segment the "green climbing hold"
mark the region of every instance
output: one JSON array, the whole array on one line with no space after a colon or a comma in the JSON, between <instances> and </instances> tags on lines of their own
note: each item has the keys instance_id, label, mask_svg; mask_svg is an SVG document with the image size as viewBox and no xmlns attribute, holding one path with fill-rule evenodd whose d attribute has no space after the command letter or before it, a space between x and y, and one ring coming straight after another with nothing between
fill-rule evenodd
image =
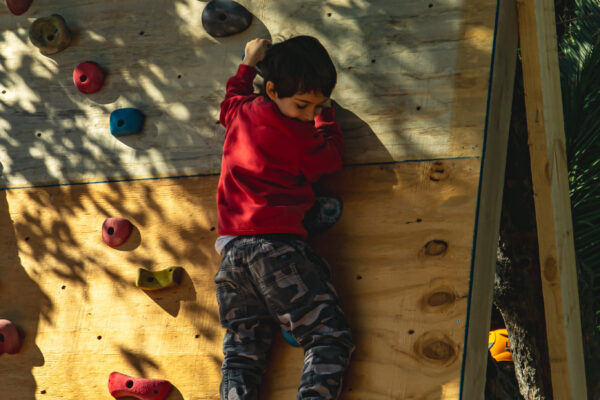
<instances>
[{"instance_id":1,"label":"green climbing hold","mask_svg":"<svg viewBox=\"0 0 600 400\"><path fill-rule=\"evenodd\" d=\"M181 282L183 271L182 267L176 266L157 271L151 271L140 268L138 271L136 286L144 290L157 290L177 285Z\"/></svg>"},{"instance_id":2,"label":"green climbing hold","mask_svg":"<svg viewBox=\"0 0 600 400\"><path fill-rule=\"evenodd\" d=\"M30 27L29 32L29 37L32 44L39 48L41 53L45 55L49 55L57 53L68 47L71 41L71 34L63 17L57 14L53 14L53 15L35 20Z\"/></svg>"}]
</instances>

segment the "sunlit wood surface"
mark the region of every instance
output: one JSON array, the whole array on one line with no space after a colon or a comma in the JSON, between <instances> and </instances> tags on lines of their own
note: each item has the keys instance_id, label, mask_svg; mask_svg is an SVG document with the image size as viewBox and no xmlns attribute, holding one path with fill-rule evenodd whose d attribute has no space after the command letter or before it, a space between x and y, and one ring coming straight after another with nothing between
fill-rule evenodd
<instances>
[{"instance_id":1,"label":"sunlit wood surface","mask_svg":"<svg viewBox=\"0 0 600 400\"><path fill-rule=\"evenodd\" d=\"M216 399L220 377L222 330L219 325L213 278L220 260L213 247L216 236L215 189L217 177L205 177L0 191L0 305L0 317L12 320L27 335L19 355L0 355L0 384L7 399L110 399L107 383L110 372L170 380L177 389L168 399ZM478 172L477 159L438 163L429 162L349 168L330 182L330 192L344 198L343 218L332 230L311 239L315 249L327 259L357 342L343 398L352 399L452 399L457 397L462 359ZM290 347L278 336L269 372L264 382L263 399L294 398L303 361L302 350ZM135 286L137 268L158 269L179 264L187 271L180 287L147 294ZM130 218L136 229L124 248L112 249L101 240L101 224L108 215Z\"/></svg>"}]
</instances>

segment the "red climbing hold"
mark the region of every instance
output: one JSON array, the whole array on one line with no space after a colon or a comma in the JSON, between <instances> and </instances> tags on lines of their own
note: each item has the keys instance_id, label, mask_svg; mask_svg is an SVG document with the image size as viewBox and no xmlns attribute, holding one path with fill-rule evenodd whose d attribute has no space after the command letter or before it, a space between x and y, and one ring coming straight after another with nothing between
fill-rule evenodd
<instances>
[{"instance_id":1,"label":"red climbing hold","mask_svg":"<svg viewBox=\"0 0 600 400\"><path fill-rule=\"evenodd\" d=\"M88 94L98 91L102 86L104 82L104 74L99 65L93 62L85 62L76 66L73 72L73 81L79 91Z\"/></svg>"},{"instance_id":2,"label":"red climbing hold","mask_svg":"<svg viewBox=\"0 0 600 400\"><path fill-rule=\"evenodd\" d=\"M164 400L172 389L172 384L165 380L135 378L116 372L112 372L109 377L108 386L110 394L115 398L132 397L141 400Z\"/></svg>"},{"instance_id":3,"label":"red climbing hold","mask_svg":"<svg viewBox=\"0 0 600 400\"><path fill-rule=\"evenodd\" d=\"M112 247L117 247L123 244L127 240L131 233L133 226L130 221L124 218L107 218L104 222L102 226L102 235L104 242L108 245Z\"/></svg>"},{"instance_id":4,"label":"red climbing hold","mask_svg":"<svg viewBox=\"0 0 600 400\"><path fill-rule=\"evenodd\" d=\"M19 352L21 345L21 341L18 332L16 328L10 320L0 319L0 354L6 353L11 354L15 354Z\"/></svg>"},{"instance_id":5,"label":"red climbing hold","mask_svg":"<svg viewBox=\"0 0 600 400\"><path fill-rule=\"evenodd\" d=\"M6 0L6 3L9 10L15 15L20 15L24 13L29 9L31 5L33 0Z\"/></svg>"}]
</instances>

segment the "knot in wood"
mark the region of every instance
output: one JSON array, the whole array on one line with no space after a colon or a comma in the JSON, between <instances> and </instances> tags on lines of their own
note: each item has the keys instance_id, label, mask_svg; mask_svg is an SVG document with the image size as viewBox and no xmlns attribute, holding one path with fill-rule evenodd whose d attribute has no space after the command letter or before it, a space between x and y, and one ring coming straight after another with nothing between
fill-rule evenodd
<instances>
[{"instance_id":1,"label":"knot in wood","mask_svg":"<svg viewBox=\"0 0 600 400\"><path fill-rule=\"evenodd\" d=\"M448 246L447 242L446 242L442 240L432 240L428 242L427 242L425 246L424 247L424 251L425 255L432 256L438 256L444 254L447 250Z\"/></svg>"},{"instance_id":2,"label":"knot in wood","mask_svg":"<svg viewBox=\"0 0 600 400\"><path fill-rule=\"evenodd\" d=\"M430 295L427 302L430 306L435 307L441 306L449 303L453 303L455 301L456 297L454 294L446 291L439 291Z\"/></svg>"},{"instance_id":3,"label":"knot in wood","mask_svg":"<svg viewBox=\"0 0 600 400\"><path fill-rule=\"evenodd\" d=\"M449 175L448 169L445 164L441 161L436 161L431 163L429 176L430 180L435 182L447 179Z\"/></svg>"},{"instance_id":4,"label":"knot in wood","mask_svg":"<svg viewBox=\"0 0 600 400\"><path fill-rule=\"evenodd\" d=\"M543 274L545 279L550 282L554 282L557 278L558 274L558 266L556 260L551 256L546 259L544 263Z\"/></svg>"},{"instance_id":5,"label":"knot in wood","mask_svg":"<svg viewBox=\"0 0 600 400\"><path fill-rule=\"evenodd\" d=\"M415 352L422 360L432 364L441 365L449 365L457 359L458 351L457 345L446 335L439 331L430 331L432 332L427 332L418 339L414 347Z\"/></svg>"},{"instance_id":6,"label":"knot in wood","mask_svg":"<svg viewBox=\"0 0 600 400\"><path fill-rule=\"evenodd\" d=\"M458 297L453 288L444 284L443 286L439 286L428 292L424 293L419 302L419 307L422 312L433 313L442 313L453 307L456 303Z\"/></svg>"}]
</instances>

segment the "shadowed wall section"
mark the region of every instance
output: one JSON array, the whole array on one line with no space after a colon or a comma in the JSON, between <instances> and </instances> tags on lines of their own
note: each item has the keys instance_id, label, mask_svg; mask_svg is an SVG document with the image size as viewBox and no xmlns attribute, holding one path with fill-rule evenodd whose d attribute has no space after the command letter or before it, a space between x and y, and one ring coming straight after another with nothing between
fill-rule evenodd
<instances>
[{"instance_id":1,"label":"shadowed wall section","mask_svg":"<svg viewBox=\"0 0 600 400\"><path fill-rule=\"evenodd\" d=\"M412 0L403 2L350 0L241 2L256 16L249 30L230 37L214 39L202 29L201 17L205 2L194 0L156 0L141 6L138 0L104 1L100 3L66 0L50 2L34 1L28 12L18 17L0 7L0 180L6 186L14 187L57 182L90 181L112 178L135 178L218 172L224 131L217 122L226 79L236 71L246 42L258 36L278 40L298 33L317 36L330 52L340 76L333 97L343 110L338 119L346 134L345 162L350 164L438 158L481 156L496 1L453 0L433 1ZM28 27L37 18L56 13L63 15L74 36L69 48L47 57L28 41ZM143 134L116 138L109 134L109 116L113 109L135 107L147 114ZM103 89L86 96L73 85L72 70L83 61L95 61L107 73Z\"/></svg>"},{"instance_id":2,"label":"shadowed wall section","mask_svg":"<svg viewBox=\"0 0 600 400\"><path fill-rule=\"evenodd\" d=\"M216 237L216 190L224 130L217 122L226 79L236 71L245 43L257 36L277 39L297 34L316 35L330 51L339 74L333 100L346 139L345 170L320 182L320 191L344 199L342 220L331 230L310 239L313 245L331 264L334 278L357 343L342 398L352 399L455 399L459 397L477 210L496 9L496 1L455 0L390 2L385 0L285 1L239 1L256 16L250 29L237 35L216 39L205 33L200 22L205 2L193 0L76 2L72 0L34 1L31 9L19 18L0 8L0 234L0 318L11 319L24 332L24 347L18 355L0 355L0 384L8 398L16 400L73 398L110 399L106 383L112 370L139 377L168 379L176 388L168 399L218 399L222 339L213 280L220 259L213 248ZM294 398L304 355L277 336L262 394L262 399ZM56 13L63 15L75 37L70 47L50 57L43 56L27 39L27 30L34 19ZM155 270L171 266L181 266L186 270L180 287L149 293L134 287L138 267ZM137 107L146 114L146 124L141 135L117 138L109 135L109 112L120 107ZM72 68L84 61L96 61L107 73L106 85L96 94L82 95L72 83ZM106 217L127 217L135 226L131 239L117 250L102 243L101 226Z\"/></svg>"}]
</instances>

